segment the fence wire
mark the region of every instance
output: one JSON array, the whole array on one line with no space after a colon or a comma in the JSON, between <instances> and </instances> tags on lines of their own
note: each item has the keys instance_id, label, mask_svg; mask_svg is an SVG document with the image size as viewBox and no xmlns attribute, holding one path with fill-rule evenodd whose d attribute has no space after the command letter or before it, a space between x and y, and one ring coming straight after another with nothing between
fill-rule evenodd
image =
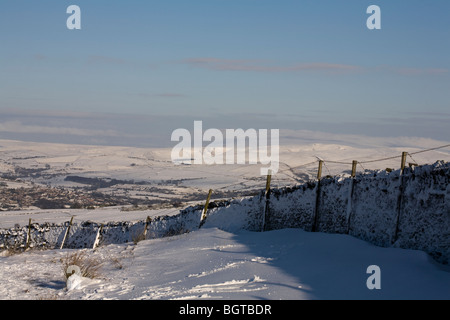
<instances>
[{"instance_id":1,"label":"fence wire","mask_svg":"<svg viewBox=\"0 0 450 320\"><path fill-rule=\"evenodd\" d=\"M290 183L279 176L283 175L293 182L304 182L294 171L296 170L309 168L314 169L313 165L317 165L318 161L323 161L328 174L331 175L330 169L327 164L351 165L354 163L344 160L330 160L317 158L317 160L292 167L285 163L281 162L279 163L287 168L278 171L277 173L273 178L273 186L285 186ZM265 188L266 181L266 177L262 176L252 179L244 177L249 174L247 172L237 175L217 173L195 169L194 171L201 173L214 174L228 177L237 178L241 181L236 182L214 189L213 194L219 191L226 190L239 185L246 189L250 188L256 190ZM449 144L413 152L407 152L407 155L413 160L415 165L420 165L411 155L415 155L438 150L450 147L450 144ZM365 171L363 164L381 162L389 160L398 159L402 157L402 155L391 156L382 158L359 161L356 162ZM179 213L182 209L178 208L174 208L160 213L169 216ZM105 224L103 222L89 221L97 225ZM80 220L75 217L73 221L80 222L84 222L87 220Z\"/></svg>"}]
</instances>

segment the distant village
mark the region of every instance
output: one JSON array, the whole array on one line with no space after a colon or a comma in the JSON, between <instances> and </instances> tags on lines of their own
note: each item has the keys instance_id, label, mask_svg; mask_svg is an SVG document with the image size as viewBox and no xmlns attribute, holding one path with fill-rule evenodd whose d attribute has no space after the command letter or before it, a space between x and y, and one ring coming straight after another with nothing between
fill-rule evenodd
<instances>
[{"instance_id":1,"label":"distant village","mask_svg":"<svg viewBox=\"0 0 450 320\"><path fill-rule=\"evenodd\" d=\"M133 204L128 201L115 197L112 200L112 197L98 192L90 192L82 190L75 190L58 187L48 187L36 185L30 187L8 188L8 183L4 181L0 181L0 211L20 210L20 209L36 207L42 209L52 209L71 208L75 209L86 208L94 208L104 206L126 205Z\"/></svg>"},{"instance_id":2,"label":"distant village","mask_svg":"<svg viewBox=\"0 0 450 320\"><path fill-rule=\"evenodd\" d=\"M140 182L111 179L90 178L75 176L68 176L63 180L80 185L75 187L52 186L41 183L36 183L36 178L42 178L41 169L28 169L16 167L16 171L0 174L0 211L12 211L37 208L42 209L92 209L111 206L123 206L125 210L142 209L153 209L183 206L188 201L205 201L206 193L199 191L191 191L191 193L175 194L173 187L178 188L181 180L170 180L156 186ZM224 191L214 193L217 198L227 198L236 196L237 192ZM116 187L114 192L105 192L108 188Z\"/></svg>"}]
</instances>

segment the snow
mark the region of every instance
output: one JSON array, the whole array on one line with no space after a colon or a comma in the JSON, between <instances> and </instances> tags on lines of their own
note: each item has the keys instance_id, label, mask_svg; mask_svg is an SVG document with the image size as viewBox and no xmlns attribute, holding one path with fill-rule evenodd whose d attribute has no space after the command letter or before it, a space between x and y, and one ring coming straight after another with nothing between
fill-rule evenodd
<instances>
[{"instance_id":1,"label":"snow","mask_svg":"<svg viewBox=\"0 0 450 320\"><path fill-rule=\"evenodd\" d=\"M66 282L66 287L67 291L71 291L75 289L81 289L82 287L82 283L83 277L77 274L74 274L68 278Z\"/></svg>"},{"instance_id":2,"label":"snow","mask_svg":"<svg viewBox=\"0 0 450 320\"><path fill-rule=\"evenodd\" d=\"M121 207L103 207L105 208L89 209L37 209L29 210L7 211L0 212L0 228L5 229L14 227L17 224L21 226L28 226L29 220L31 217L33 223L40 223L40 224L48 222L61 224L70 220L71 217L74 217L74 222L81 223L87 221L94 221L99 224L114 221L134 221L145 220L147 216L153 217L158 216L170 216L179 213L179 209L169 208L171 209L145 210L137 210L123 211Z\"/></svg>"},{"instance_id":3,"label":"snow","mask_svg":"<svg viewBox=\"0 0 450 320\"><path fill-rule=\"evenodd\" d=\"M450 299L450 267L436 262L425 251L380 246L366 242L379 235L369 233L365 241L350 235L306 231L297 226L264 232L254 232L261 229L253 214L260 211L260 203L249 197L232 200L233 206L211 208L204 227L198 229L201 210L193 210L184 215L177 209L123 211L117 207L75 210L28 210L0 212L0 229L13 228L17 223L22 227L12 232L25 232L30 217L34 223L50 225L37 227L40 231L55 228L52 236L56 242L65 229L65 224L74 215L73 232L84 238L69 237L75 248L78 242L87 242L86 249L34 249L18 254L0 252L0 299L119 299L191 300L264 299ZM170 149L149 149L113 147L52 145L1 140L0 169L7 171L18 165L29 168L50 165L51 180L40 182L58 186L74 184L60 178L69 174L91 177L145 180L157 184L172 179L190 179L171 189L180 195L198 189L206 195L209 188L222 188L232 185L243 189L263 186L266 182L258 176L259 166L175 166L167 160ZM292 173L314 177L317 165L295 168L318 158L348 161L373 159L445 144L433 141L411 140L406 149L370 141L362 147L356 138L352 144L344 145L341 141L283 146L280 156L280 173L273 178L273 186L293 185ZM387 213L392 203L367 192L368 203L355 202L352 209L342 201L349 198L349 182L342 177L324 182L322 190L329 190L326 201L343 208L340 213L363 212L373 220L374 230L390 230L386 220L381 222L371 213L377 204L385 205ZM301 191L272 196L271 209L278 212L268 223L274 225L288 220L301 224L312 211L315 198L314 189L305 188ZM78 279L75 286L67 285L61 261L66 255L81 250L102 263L100 274L96 279ZM154 218L149 230L151 238L134 244L126 233L102 244L96 250L91 250L99 223L111 223L110 228L140 229L147 216ZM432 200L426 186L419 179L405 190L405 197L417 211L414 216L404 219L404 231L413 234L413 218L422 214L420 204ZM433 163L438 159L450 160L448 149L413 155L419 163ZM380 267L381 289L368 289L366 283L370 276L366 269L373 264ZM449 188L439 191L440 184L432 184L434 198L443 200L443 207L448 208ZM399 158L385 162L365 165L365 169L398 168ZM327 163L323 174L336 174L348 170L349 166ZM161 238L162 231L182 225L188 233ZM8 182L8 187L19 187L29 182ZM82 235L81 228L88 229L91 239ZM376 184L369 176L361 183ZM369 228L361 228L353 234L368 232ZM414 233L414 239L422 239L423 233ZM397 187L385 185L390 194ZM354 215L352 222L359 224L361 219ZM243 228L253 223L253 231ZM437 222L442 217L431 215ZM321 216L327 218L327 212L323 211ZM433 224L424 224L425 230Z\"/></svg>"},{"instance_id":4,"label":"snow","mask_svg":"<svg viewBox=\"0 0 450 320\"><path fill-rule=\"evenodd\" d=\"M265 232L236 231L229 232L215 228L203 228L196 231L168 238L144 240L136 244L114 244L101 247L94 251L85 249L89 257L94 257L103 263L99 278L79 283L79 287L67 290L59 260L72 250L62 250L32 251L7 257L0 257L1 272L0 277L0 299L116 299L120 300L147 299L167 300L171 299L242 300L268 299L272 300L323 299L450 299L450 275L448 267L435 263L422 251L393 248L381 248L347 235L305 232L299 229L288 229ZM368 290L366 283L369 276L366 269L373 264L379 266L381 289Z\"/></svg>"},{"instance_id":5,"label":"snow","mask_svg":"<svg viewBox=\"0 0 450 320\"><path fill-rule=\"evenodd\" d=\"M163 186L174 193L187 192L198 189L207 192L211 188L215 190L229 186L229 189L246 190L263 187L266 181L260 174L261 165L174 165L171 160L171 148L147 148L100 146L71 145L0 140L0 172L14 171L14 166L44 169L45 177L35 180L36 183L49 184L53 186L80 186L76 183L65 181L62 177L69 175L96 178L113 178L121 180L145 181L154 185L165 181L180 180L179 186ZM314 178L317 171L317 158L350 162L350 165L335 164L327 162L323 174L335 175L350 170L352 160L364 161L399 155L404 151L413 152L427 148L445 145L449 142L415 138L397 138L393 140L386 138L374 138L351 136L328 136L306 131L291 132L287 131L280 139L279 174L273 179L272 184L278 186L291 185L301 178L294 174ZM450 152L447 148L414 155L414 160L420 164L433 163L437 160L443 159L449 161ZM400 159L392 159L387 161L364 164L364 169L372 169L399 168ZM358 171L362 170L362 166L358 166ZM408 162L413 160L408 156ZM167 196L164 192L161 197Z\"/></svg>"}]
</instances>

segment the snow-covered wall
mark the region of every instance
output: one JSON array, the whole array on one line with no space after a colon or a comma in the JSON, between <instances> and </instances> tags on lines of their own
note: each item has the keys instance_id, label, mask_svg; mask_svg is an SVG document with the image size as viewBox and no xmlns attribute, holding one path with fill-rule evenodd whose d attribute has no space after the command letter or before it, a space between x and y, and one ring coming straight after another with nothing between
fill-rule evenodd
<instances>
[{"instance_id":1,"label":"snow-covered wall","mask_svg":"<svg viewBox=\"0 0 450 320\"><path fill-rule=\"evenodd\" d=\"M64 248L92 248L97 237L98 232L101 228L100 240L99 244L126 243L141 240L146 225L146 221L138 221L112 222L103 224L87 221L80 223L73 223L70 227L69 232L64 243ZM198 229L201 209L197 207L190 207L181 211L178 215L158 217L154 218L147 226L147 233L146 238L157 238L179 234L193 230ZM35 223L31 225L29 247L46 249L55 248L60 248L69 225L69 221L63 224L47 223L41 224ZM19 249L26 247L28 235L28 226L18 227L8 229L0 230L0 249L14 248Z\"/></svg>"},{"instance_id":2,"label":"snow-covered wall","mask_svg":"<svg viewBox=\"0 0 450 320\"><path fill-rule=\"evenodd\" d=\"M440 263L448 264L450 259L450 163L438 162L433 165L427 165L411 169L407 168L401 176L399 170L389 173L381 171L358 175L354 178L338 177L323 179L319 182L313 181L295 187L271 190L268 208L265 210L266 199L264 195L211 203L204 227L216 227L231 231L242 229L257 231L287 228L301 228L308 231L348 234L380 246L424 250ZM148 226L147 238L154 238L183 233L198 229L203 206L187 207L177 215L154 218ZM102 244L132 242L144 231L145 221L128 221L126 222L111 222L104 225L101 240ZM31 230L31 246L37 247L60 248L68 224L50 224L33 224ZM100 224L91 222L84 222L72 226L64 247L71 248L84 248L93 246ZM0 248L26 244L28 226L0 230Z\"/></svg>"},{"instance_id":3,"label":"snow-covered wall","mask_svg":"<svg viewBox=\"0 0 450 320\"><path fill-rule=\"evenodd\" d=\"M269 206L265 220L264 230L287 228L301 228L308 231L348 234L380 246L423 250L441 263L448 264L450 255L450 164L439 161L434 164L405 169L402 176L399 170L391 172L381 171L357 175L354 179L338 177L320 180L320 189L317 181L311 182L291 188L276 189L271 191ZM228 206L210 209L207 225L231 229L241 225L250 230L259 231L263 228L263 217L265 199L262 194L258 197L232 201Z\"/></svg>"}]
</instances>

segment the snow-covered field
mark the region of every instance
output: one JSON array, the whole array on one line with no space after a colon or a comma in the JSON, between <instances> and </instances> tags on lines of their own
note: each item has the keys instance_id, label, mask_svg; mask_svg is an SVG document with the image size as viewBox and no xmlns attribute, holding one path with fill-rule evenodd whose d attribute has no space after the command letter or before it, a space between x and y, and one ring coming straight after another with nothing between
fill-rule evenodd
<instances>
[{"instance_id":1,"label":"snow-covered field","mask_svg":"<svg viewBox=\"0 0 450 320\"><path fill-rule=\"evenodd\" d=\"M137 245L132 243L104 245L94 250L82 249L102 264L100 275L94 279L83 279L79 289L67 290L61 261L66 255L78 251L69 249L40 251L34 250L9 256L4 252L0 258L0 299L271 299L450 299L450 271L448 266L438 264L422 251L378 247L350 236L308 232L298 229L289 229L265 232L249 232L238 228L222 230L216 220L215 225L172 237L140 241ZM55 186L68 186L63 177L72 174L91 177L144 180L157 185L175 179L183 180L181 184L171 187L173 193L205 192L210 188L233 188L240 190L263 187L266 180L258 175L259 166L175 166L170 161L170 149L148 149L116 147L56 145L0 140L0 171L6 172L13 170L15 166L30 168L45 168L50 178L41 177L35 182ZM362 140L355 137L336 137L330 142L325 136L292 137L297 142L282 146L280 157L280 173L273 178L273 186L294 184L300 180L314 177L317 167L314 162L318 158L338 161L369 160L400 155L402 151L413 152L446 144L441 141L405 138L395 141L371 139ZM38 223L68 221L73 214L78 222L88 220L97 222L141 220L148 216L174 215L178 210L169 209L122 212L118 207L91 210L26 210L2 212L0 216L0 228L9 228L16 224L27 225L29 217ZM415 155L410 160L419 164L432 163L439 159L450 161L450 152L447 148ZM369 290L367 268L373 265L379 266L381 288ZM398 168L400 159L392 159L378 163L367 163L363 169ZM328 162L324 168L324 174L339 174L352 168L350 166ZM8 187L22 187L24 182L8 182Z\"/></svg>"},{"instance_id":2,"label":"snow-covered field","mask_svg":"<svg viewBox=\"0 0 450 320\"><path fill-rule=\"evenodd\" d=\"M97 279L84 278L77 289L67 291L60 260L74 250L52 250L40 252L29 252L8 257L0 257L0 299L118 299L122 300L139 299L230 299L235 300L272 299L450 299L450 274L448 268L437 264L421 251L377 247L349 236L307 232L297 229L289 229L260 233L244 231L228 232L215 228L203 228L197 231L169 238L142 241L136 244L107 245L95 251L86 249L88 254L104 264ZM366 283L371 275L366 269L373 264L380 267L380 289L369 289Z\"/></svg>"},{"instance_id":3,"label":"snow-covered field","mask_svg":"<svg viewBox=\"0 0 450 320\"><path fill-rule=\"evenodd\" d=\"M164 199L176 195L190 194L196 192L206 192L211 188L215 190L252 190L265 187L265 177L260 175L260 168L265 165L175 165L171 160L171 148L148 148L72 145L40 143L6 140L0 140L0 173L14 172L15 167L42 169L41 175L32 181L36 183L55 186L76 187L82 185L64 180L67 175L74 175L92 178L114 179L144 181L154 186L165 188L170 194L153 192L151 196L158 196ZM408 137L392 139L363 137L348 135L331 135L305 131L285 131L280 138L279 172L272 179L272 186L284 186L306 181L311 178L315 178L317 171L317 159L321 159L349 163L342 164L326 161L323 170L323 175L337 175L351 170L351 160L368 161L389 157L398 157L383 161L357 165L357 172L371 169L399 168L401 152L406 151L412 153L426 149L444 145L450 142ZM408 157L407 162L422 164L430 164L438 160L450 160L450 147L423 153ZM102 191L121 195L123 191L111 188ZM174 184L174 179L180 182Z\"/></svg>"}]
</instances>

